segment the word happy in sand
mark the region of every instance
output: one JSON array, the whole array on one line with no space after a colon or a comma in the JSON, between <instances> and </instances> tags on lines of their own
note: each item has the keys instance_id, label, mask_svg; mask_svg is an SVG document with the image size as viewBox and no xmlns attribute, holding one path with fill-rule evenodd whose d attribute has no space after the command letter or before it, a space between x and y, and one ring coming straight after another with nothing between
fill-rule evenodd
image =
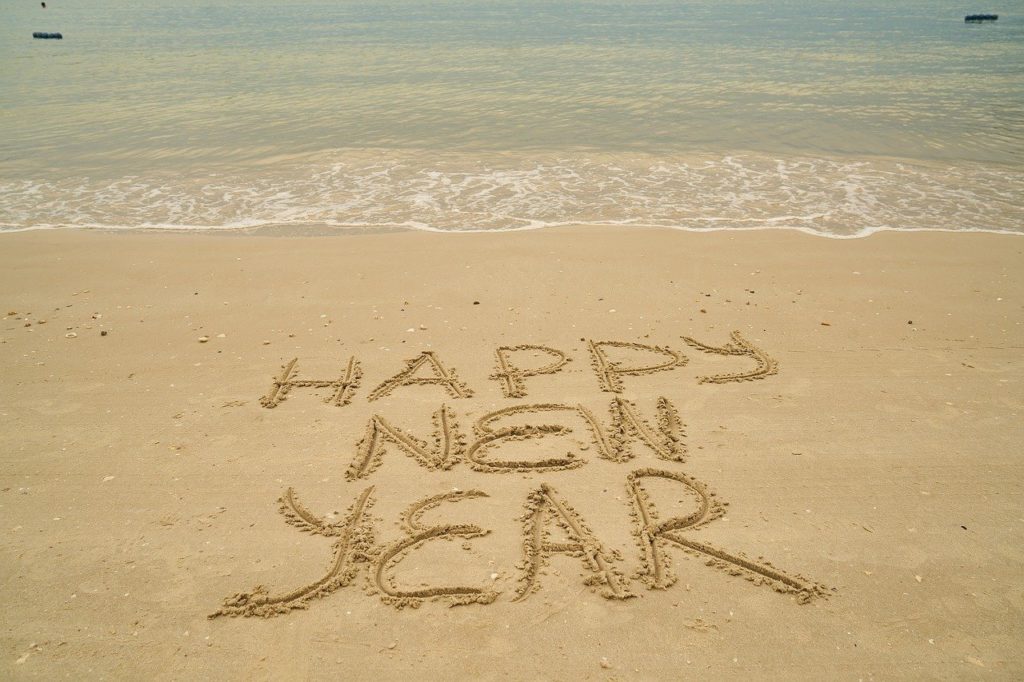
<instances>
[{"instance_id":1,"label":"word happy in sand","mask_svg":"<svg viewBox=\"0 0 1024 682\"><path fill-rule=\"evenodd\" d=\"M705 483L678 469L687 456L685 426L670 399L658 397L653 415L643 415L635 403L622 397L626 378L671 370L686 365L689 359L676 349L633 342L587 340L586 345L598 389L611 395L605 420L579 403L519 403L488 412L475 421L470 440L459 426L456 410L443 403L433 412L433 432L427 442L377 413L371 416L349 462L345 476L351 483L370 478L391 446L429 471L446 471L464 462L478 473L543 473L580 469L587 461L574 452L544 459L501 458L501 447L530 439L556 439L575 432L569 421L586 432L598 458L623 465L635 457L633 445L642 445L664 463L659 467L637 467L626 473L625 488L636 552L635 569L627 578L622 553L608 546L570 503L571 496L542 481L522 501L520 575L511 601L523 601L541 589L541 578L552 555L577 558L584 584L606 599L623 600L639 596L634 584L637 580L648 590L666 590L678 580L671 556L674 549L699 559L706 565L807 602L828 595L826 586L780 569L765 560L722 549L694 537L694 532L722 517L726 506ZM307 533L333 538L332 555L325 575L292 591L272 593L262 586L228 597L212 616L273 616L308 607L311 602L350 585L364 572L366 591L397 607L417 607L427 600L443 601L450 605L489 604L500 596L491 586L429 585L414 589L401 588L395 576L407 554L440 539L468 541L489 534L489 530L471 523L429 525L421 519L425 513L463 500L490 497L483 489L456 490L419 499L400 515L404 536L389 543L378 543L372 514L375 486L364 486L341 520L312 513L289 487L278 501L286 522ZM506 399L526 399L530 377L559 373L571 359L568 353L545 345L526 344L496 348L493 379ZM315 380L299 378L297 358L286 363L260 402L265 409L277 408L300 388L317 392L328 405L348 406L358 393L363 375L359 360L352 356L337 379ZM434 351L423 351L366 394L370 403L408 386L438 386L453 400L471 399L473 391ZM728 343L717 347L683 336L684 343L698 352L753 360L753 365L739 372L699 377L701 385L761 380L777 373L777 361L734 331ZM693 505L687 514L663 515L648 490L652 484L669 485ZM561 423L522 424L523 416L542 416Z\"/></svg>"}]
</instances>

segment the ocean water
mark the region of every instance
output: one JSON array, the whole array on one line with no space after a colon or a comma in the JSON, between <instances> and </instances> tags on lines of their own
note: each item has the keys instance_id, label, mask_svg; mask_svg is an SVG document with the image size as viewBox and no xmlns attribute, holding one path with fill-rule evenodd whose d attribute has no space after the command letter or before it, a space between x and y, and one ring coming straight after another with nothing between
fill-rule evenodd
<instances>
[{"instance_id":1,"label":"ocean water","mask_svg":"<svg viewBox=\"0 0 1024 682\"><path fill-rule=\"evenodd\" d=\"M0 231L68 227L332 231L407 228L449 231L523 229L582 222L706 229L793 228L832 237L858 236L883 229L1024 232L1024 0L1005 0L998 8L941 0L639 0L633 3L598 0L48 0L45 10L34 0L5 0L0 8ZM964 13L998 11L995 24L964 24ZM32 31L61 31L64 41L32 40Z\"/></svg>"}]
</instances>

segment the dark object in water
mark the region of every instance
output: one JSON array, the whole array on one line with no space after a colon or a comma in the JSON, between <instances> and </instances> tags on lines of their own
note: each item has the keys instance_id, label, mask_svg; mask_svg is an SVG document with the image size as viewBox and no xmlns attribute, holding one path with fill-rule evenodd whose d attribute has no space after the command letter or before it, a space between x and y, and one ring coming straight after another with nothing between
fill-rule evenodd
<instances>
[{"instance_id":1,"label":"dark object in water","mask_svg":"<svg viewBox=\"0 0 1024 682\"><path fill-rule=\"evenodd\" d=\"M965 22L970 23L974 23L986 21L994 21L998 20L998 14L973 14L971 15L965 15Z\"/></svg>"},{"instance_id":2,"label":"dark object in water","mask_svg":"<svg viewBox=\"0 0 1024 682\"><path fill-rule=\"evenodd\" d=\"M33 38L38 39L54 39L61 40L63 37L61 33L35 32L33 34Z\"/></svg>"}]
</instances>

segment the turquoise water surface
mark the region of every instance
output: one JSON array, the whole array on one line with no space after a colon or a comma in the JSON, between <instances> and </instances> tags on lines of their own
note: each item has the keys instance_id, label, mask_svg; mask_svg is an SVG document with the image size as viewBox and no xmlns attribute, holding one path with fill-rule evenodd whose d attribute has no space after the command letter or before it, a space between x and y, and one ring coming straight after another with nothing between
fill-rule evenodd
<instances>
[{"instance_id":1,"label":"turquoise water surface","mask_svg":"<svg viewBox=\"0 0 1024 682\"><path fill-rule=\"evenodd\" d=\"M881 229L1024 230L1024 3L980 7L945 1L633 2L566 1L314 2L294 0L53 0L45 11L35 1L5 0L0 21L0 231L43 227L330 228L510 229L582 222L670 226L686 229L790 227L832 236L853 236ZM1001 18L993 24L964 24L963 15L994 10ZM64 41L32 40L32 31L62 31Z\"/></svg>"}]
</instances>

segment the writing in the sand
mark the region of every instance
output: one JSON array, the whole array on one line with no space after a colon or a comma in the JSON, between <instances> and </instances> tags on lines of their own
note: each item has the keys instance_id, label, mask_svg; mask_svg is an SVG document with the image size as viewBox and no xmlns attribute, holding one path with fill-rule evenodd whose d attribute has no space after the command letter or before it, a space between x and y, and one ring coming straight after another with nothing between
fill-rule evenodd
<instances>
[{"instance_id":1,"label":"writing in the sand","mask_svg":"<svg viewBox=\"0 0 1024 682\"><path fill-rule=\"evenodd\" d=\"M347 466L346 477L351 483L369 478L380 465L389 447L410 457L427 470L449 470L463 462L479 474L540 473L577 469L587 463L576 451L543 459L502 456L502 448L529 439L556 439L578 430L586 433L597 458L624 465L635 458L634 446L644 447L663 463L658 467L631 468L623 480L636 547L636 569L629 578L623 570L624 556L607 545L570 503L571 496L542 481L523 500L521 563L513 601L522 601L541 588L541 577L550 557L561 554L578 559L583 583L605 598L621 600L639 596L633 583L638 580L649 590L666 590L676 582L671 549L701 558L706 565L795 596L802 604L827 593L823 585L736 552L723 550L689 534L723 516L725 506L705 483L678 469L687 456L685 426L670 399L659 396L652 414L643 414L635 403L622 397L627 377L670 371L687 364L689 358L677 349L634 342L587 340L586 348L598 389L610 395L606 415L599 416L580 403L518 403L489 412L476 420L469 439L459 425L457 411L442 402L433 413L433 432L424 440L377 413L371 416ZM368 591L399 608L438 599L452 605L492 603L500 595L492 586L435 585L403 590L394 578L407 554L436 540L457 538L467 542L490 531L471 523L429 525L421 519L426 512L461 500L489 497L483 489L455 490L415 501L401 515L404 537L389 543L377 543L371 508L375 501L375 486L365 486L341 519L321 517L304 507L290 487L278 501L286 521L300 530L334 539L328 571L316 581L295 589L273 593L262 586L226 598L215 616L273 616L301 608L352 583L365 571ZM543 345L525 344L495 348L492 380L497 381L506 400L527 398L529 377L559 373L572 358L562 350ZM320 394L326 403L340 407L352 403L364 376L358 358L352 356L336 379L300 379L298 358L285 364L260 402L264 408L276 408L293 393L303 388ZM470 398L474 393L449 364L433 351L423 351L366 394L369 403L407 386L437 386L455 400ZM687 346L699 352L747 359L746 367L736 372L698 377L699 384L718 384L759 380L778 373L775 359L734 331L729 341L719 347L682 336ZM694 505L686 514L661 514L647 488L654 483L673 486ZM545 420L544 424L522 423L531 416Z\"/></svg>"}]
</instances>

